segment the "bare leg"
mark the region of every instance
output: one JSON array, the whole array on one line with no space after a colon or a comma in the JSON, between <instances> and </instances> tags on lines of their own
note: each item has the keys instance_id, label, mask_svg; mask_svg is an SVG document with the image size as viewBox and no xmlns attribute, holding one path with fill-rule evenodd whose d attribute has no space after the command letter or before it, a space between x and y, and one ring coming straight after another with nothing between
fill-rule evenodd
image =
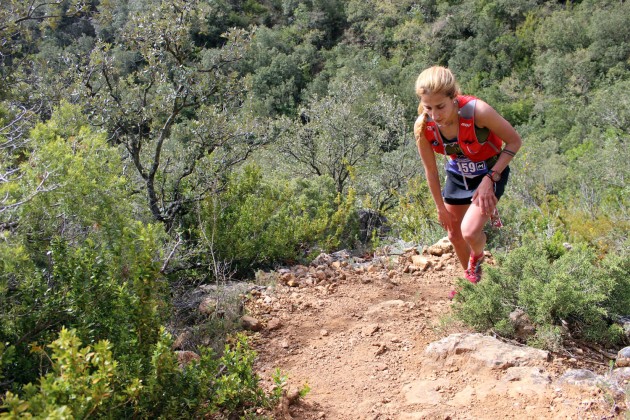
<instances>
[{"instance_id":1,"label":"bare leg","mask_svg":"<svg viewBox=\"0 0 630 420\"><path fill-rule=\"evenodd\" d=\"M486 235L483 231L483 228L490 218L490 216L482 214L480 207L474 204L468 208L468 210L462 220L461 226L462 236L474 255L480 255L484 250L486 242Z\"/></svg>"},{"instance_id":2,"label":"bare leg","mask_svg":"<svg viewBox=\"0 0 630 420\"><path fill-rule=\"evenodd\" d=\"M466 269L467 267L470 254L470 247L462 233L462 221L467 213L470 205L453 205L445 203L446 209L456 218L458 223L455 223L452 231L448 231L448 237L454 248L457 256L463 268Z\"/></svg>"}]
</instances>

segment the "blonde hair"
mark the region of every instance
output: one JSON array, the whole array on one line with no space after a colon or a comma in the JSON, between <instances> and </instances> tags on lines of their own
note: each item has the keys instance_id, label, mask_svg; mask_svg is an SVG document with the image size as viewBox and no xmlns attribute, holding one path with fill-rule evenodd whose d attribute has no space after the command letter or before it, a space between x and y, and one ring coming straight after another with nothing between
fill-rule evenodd
<instances>
[{"instance_id":1,"label":"blonde hair","mask_svg":"<svg viewBox=\"0 0 630 420\"><path fill-rule=\"evenodd\" d=\"M421 107L419 107L418 112L420 116L419 116L414 125L414 136L416 141L416 145L420 151L420 143L424 137L424 131L427 125L427 114L422 111Z\"/></svg>"},{"instance_id":2,"label":"blonde hair","mask_svg":"<svg viewBox=\"0 0 630 420\"><path fill-rule=\"evenodd\" d=\"M447 68L440 66L434 66L424 70L418 77L415 84L415 92L419 99L426 94L443 94L450 98L454 98L460 94L459 86L453 73ZM427 115L421 103L418 107L418 114L420 117L416 122L414 129L414 133L417 144L419 148L419 143L424 136L424 131L427 124Z\"/></svg>"},{"instance_id":3,"label":"blonde hair","mask_svg":"<svg viewBox=\"0 0 630 420\"><path fill-rule=\"evenodd\" d=\"M434 66L424 70L418 77L415 84L415 91L418 98L425 94L433 94L440 93L450 98L454 98L460 94L459 86L453 73L447 68L440 66Z\"/></svg>"}]
</instances>

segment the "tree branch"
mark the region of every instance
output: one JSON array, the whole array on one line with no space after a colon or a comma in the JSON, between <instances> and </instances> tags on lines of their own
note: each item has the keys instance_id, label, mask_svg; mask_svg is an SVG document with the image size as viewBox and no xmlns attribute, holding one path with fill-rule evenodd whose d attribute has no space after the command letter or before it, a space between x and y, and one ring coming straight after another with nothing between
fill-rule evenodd
<instances>
[{"instance_id":1,"label":"tree branch","mask_svg":"<svg viewBox=\"0 0 630 420\"><path fill-rule=\"evenodd\" d=\"M173 247L168 256L164 262L161 269L160 268L160 273L164 274L168 266L178 247L183 243L182 238L180 233L178 233L177 236L177 241L175 245Z\"/></svg>"},{"instance_id":2,"label":"tree branch","mask_svg":"<svg viewBox=\"0 0 630 420\"><path fill-rule=\"evenodd\" d=\"M57 188L59 186L54 186L51 188L43 188L44 183L48 178L50 174L48 171L46 171L40 183L36 188L34 192L32 192L29 196L22 200L18 202L8 205L4 206L0 206L0 213L16 208L24 204L34 198L38 193L51 191ZM4 202L8 197L7 195L2 201Z\"/></svg>"}]
</instances>

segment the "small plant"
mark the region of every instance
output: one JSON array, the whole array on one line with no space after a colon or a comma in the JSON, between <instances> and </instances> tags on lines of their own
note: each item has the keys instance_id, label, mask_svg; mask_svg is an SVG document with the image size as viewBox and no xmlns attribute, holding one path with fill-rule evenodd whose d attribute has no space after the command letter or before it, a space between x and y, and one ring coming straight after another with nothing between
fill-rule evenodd
<instances>
[{"instance_id":1,"label":"small plant","mask_svg":"<svg viewBox=\"0 0 630 420\"><path fill-rule=\"evenodd\" d=\"M461 326L461 321L452 314L448 313L439 317L438 321L431 325L431 329L439 336L446 335Z\"/></svg>"},{"instance_id":2,"label":"small plant","mask_svg":"<svg viewBox=\"0 0 630 420\"><path fill-rule=\"evenodd\" d=\"M288 375L284 374L279 368L276 368L272 376L272 379L274 384L271 396L271 401L274 405L278 403L282 397L283 393L288 385ZM309 393L311 389L307 382L298 390L297 398L303 398Z\"/></svg>"},{"instance_id":3,"label":"small plant","mask_svg":"<svg viewBox=\"0 0 630 420\"><path fill-rule=\"evenodd\" d=\"M0 408L0 418L84 418L104 416L115 418L197 418L240 415L247 417L259 408L270 408L278 401L277 390L268 396L260 386L260 381L253 368L256 353L248 347L246 336L236 336L232 345L226 346L222 356L218 357L209 349L202 351L200 356L183 363L171 349L172 339L165 330L161 328L159 341L154 348L148 371L141 379L127 376L129 367L125 365L125 356L120 361L114 360L111 343L105 341L83 348L75 331L63 328L57 339L49 346L53 352L49 357L44 348L36 347L32 349L51 361L51 371L39 379L38 383L25 385L20 395L8 391ZM280 396L287 376L278 375ZM301 394L309 391L302 389Z\"/></svg>"},{"instance_id":4,"label":"small plant","mask_svg":"<svg viewBox=\"0 0 630 420\"><path fill-rule=\"evenodd\" d=\"M397 197L399 204L387 213L386 215L396 235L406 241L423 241L427 243L433 243L444 236L444 231L437 222L435 206L430 198L428 184L422 175L411 179L408 183L406 193Z\"/></svg>"},{"instance_id":5,"label":"small plant","mask_svg":"<svg viewBox=\"0 0 630 420\"><path fill-rule=\"evenodd\" d=\"M356 230L355 211L355 193L351 189L347 195L337 194L331 179L322 176L312 180L296 180L284 182L264 179L260 168L249 166L240 173L232 176L225 191L221 195L205 201L202 206L201 221L212 221L200 224L200 236L207 239L205 245L216 260L230 262L238 274L249 273L258 268L268 268L280 262L293 262L308 259L307 250L320 246L329 251L352 241Z\"/></svg>"},{"instance_id":6,"label":"small plant","mask_svg":"<svg viewBox=\"0 0 630 420\"><path fill-rule=\"evenodd\" d=\"M554 352L558 352L562 349L563 337L561 328L553 325L544 325L538 328L534 336L528 340L527 344L534 347Z\"/></svg>"}]
</instances>

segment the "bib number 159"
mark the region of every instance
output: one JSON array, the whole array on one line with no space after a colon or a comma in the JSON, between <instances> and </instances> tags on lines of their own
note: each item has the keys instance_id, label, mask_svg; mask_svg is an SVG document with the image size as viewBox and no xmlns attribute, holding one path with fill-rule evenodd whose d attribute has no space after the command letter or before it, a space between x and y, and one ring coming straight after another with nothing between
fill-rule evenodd
<instances>
[{"instance_id":1,"label":"bib number 159","mask_svg":"<svg viewBox=\"0 0 630 420\"><path fill-rule=\"evenodd\" d=\"M465 161L460 161L458 166L463 175L469 175L467 176L475 175L479 175L487 172L487 168L485 162L473 162L469 160Z\"/></svg>"}]
</instances>

